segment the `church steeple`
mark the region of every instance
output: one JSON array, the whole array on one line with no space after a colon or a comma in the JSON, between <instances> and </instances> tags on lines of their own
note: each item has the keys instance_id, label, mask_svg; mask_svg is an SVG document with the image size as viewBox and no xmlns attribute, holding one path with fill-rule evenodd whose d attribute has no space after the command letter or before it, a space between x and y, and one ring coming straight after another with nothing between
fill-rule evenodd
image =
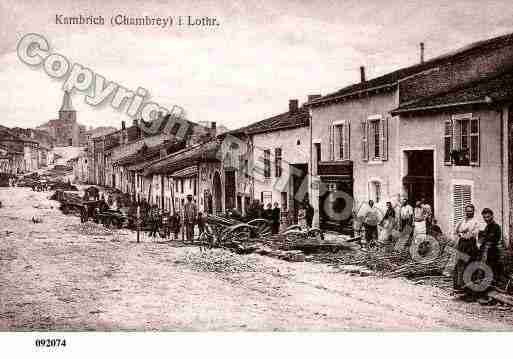
<instances>
[{"instance_id":1,"label":"church steeple","mask_svg":"<svg viewBox=\"0 0 513 359\"><path fill-rule=\"evenodd\" d=\"M59 111L59 118L61 121L74 122L76 121L76 112L72 105L70 93L66 91L65 90L61 107Z\"/></svg>"},{"instance_id":2,"label":"church steeple","mask_svg":"<svg viewBox=\"0 0 513 359\"><path fill-rule=\"evenodd\" d=\"M61 113L63 111L75 111L72 105L69 91L65 91L64 94L61 108L60 109Z\"/></svg>"}]
</instances>

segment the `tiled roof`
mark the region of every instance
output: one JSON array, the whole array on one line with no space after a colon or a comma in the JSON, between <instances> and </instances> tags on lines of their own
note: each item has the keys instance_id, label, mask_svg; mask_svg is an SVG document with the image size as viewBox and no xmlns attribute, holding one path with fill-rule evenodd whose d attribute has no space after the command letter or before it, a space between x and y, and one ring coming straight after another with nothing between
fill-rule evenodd
<instances>
[{"instance_id":1,"label":"tiled roof","mask_svg":"<svg viewBox=\"0 0 513 359\"><path fill-rule=\"evenodd\" d=\"M219 160L219 152L221 145L217 139L212 141L189 147L181 151L172 154L166 157L156 161L144 170L144 175L159 174L171 174L177 171L196 164L200 161L214 161Z\"/></svg>"},{"instance_id":2,"label":"tiled roof","mask_svg":"<svg viewBox=\"0 0 513 359\"><path fill-rule=\"evenodd\" d=\"M377 88L394 88L398 81L405 78L429 69L443 63L471 55L477 51L488 51L492 49L497 48L513 43L513 33L486 40L473 43L457 50L440 56L424 62L420 63L391 72L379 77L360 83L350 85L339 90L310 102L309 105L315 106L331 102L336 99L342 98L360 92Z\"/></svg>"},{"instance_id":3,"label":"tiled roof","mask_svg":"<svg viewBox=\"0 0 513 359\"><path fill-rule=\"evenodd\" d=\"M177 178L187 178L196 176L198 173L198 167L199 166L195 165L177 171L172 174L172 177Z\"/></svg>"},{"instance_id":4,"label":"tiled roof","mask_svg":"<svg viewBox=\"0 0 513 359\"><path fill-rule=\"evenodd\" d=\"M238 129L228 132L228 134L255 134L301 127L305 127L309 125L309 113L307 109L302 107L295 112L286 112L263 120Z\"/></svg>"},{"instance_id":5,"label":"tiled roof","mask_svg":"<svg viewBox=\"0 0 513 359\"><path fill-rule=\"evenodd\" d=\"M172 142L165 142L161 144L154 146L148 147L144 145L139 151L130 155L121 158L115 161L113 165L120 166L127 166L154 159L160 155L160 151L165 148L167 153L170 153L178 151L184 148L185 144L183 141L174 141Z\"/></svg>"},{"instance_id":6,"label":"tiled roof","mask_svg":"<svg viewBox=\"0 0 513 359\"><path fill-rule=\"evenodd\" d=\"M467 84L463 87L458 88L445 93L421 99L417 101L399 107L392 112L393 114L432 109L460 105L486 103L496 102L513 99L513 71L509 71L498 76Z\"/></svg>"}]
</instances>

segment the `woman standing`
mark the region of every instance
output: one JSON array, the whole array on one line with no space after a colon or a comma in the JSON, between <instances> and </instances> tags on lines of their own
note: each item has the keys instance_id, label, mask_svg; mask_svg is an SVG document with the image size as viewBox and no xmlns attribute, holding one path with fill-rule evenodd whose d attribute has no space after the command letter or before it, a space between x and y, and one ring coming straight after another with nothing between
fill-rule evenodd
<instances>
[{"instance_id":1,"label":"woman standing","mask_svg":"<svg viewBox=\"0 0 513 359\"><path fill-rule=\"evenodd\" d=\"M386 202L386 211L384 216L381 222L380 221L380 226L383 227L383 238L385 243L388 243L392 241L392 230L394 229L395 225L395 211L393 207L391 202Z\"/></svg>"}]
</instances>

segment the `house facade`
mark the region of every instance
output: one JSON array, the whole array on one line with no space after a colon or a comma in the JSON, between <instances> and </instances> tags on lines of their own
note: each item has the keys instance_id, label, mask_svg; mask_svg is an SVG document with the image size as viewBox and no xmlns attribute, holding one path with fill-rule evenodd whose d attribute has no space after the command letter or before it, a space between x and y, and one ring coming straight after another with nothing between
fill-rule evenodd
<instances>
[{"instance_id":1,"label":"house facade","mask_svg":"<svg viewBox=\"0 0 513 359\"><path fill-rule=\"evenodd\" d=\"M397 203L401 197L407 197L412 205L422 198L431 205L443 232L452 233L456 221L462 218L465 204L473 202L479 210L485 207L492 207L507 236L509 232L509 211L502 198L507 198L507 144L505 140L509 81L508 69L513 65L513 36L509 35L470 45L461 50L367 81L362 68L362 81L313 102L309 105L311 114L312 170L311 184L316 212L314 223L321 224L327 208L335 219L347 218L351 211L358 212L370 198L383 209L386 201ZM352 193L341 186L327 184L324 178L337 174L349 181L352 166Z\"/></svg>"},{"instance_id":2,"label":"house facade","mask_svg":"<svg viewBox=\"0 0 513 359\"><path fill-rule=\"evenodd\" d=\"M300 204L308 193L309 154L310 150L309 135L309 114L306 108L300 107L297 99L290 99L288 106L288 111L271 117L234 131L232 133L244 134L248 138L250 154L248 181L252 182L253 198L261 202L264 206L278 204L284 217L290 217L291 222L297 222L297 210Z\"/></svg>"}]
</instances>

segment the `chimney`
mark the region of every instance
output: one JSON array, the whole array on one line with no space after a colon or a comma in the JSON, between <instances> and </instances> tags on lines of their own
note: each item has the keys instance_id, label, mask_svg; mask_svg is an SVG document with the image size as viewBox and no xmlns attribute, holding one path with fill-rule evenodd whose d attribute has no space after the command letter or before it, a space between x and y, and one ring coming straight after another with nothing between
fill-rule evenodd
<instances>
[{"instance_id":1,"label":"chimney","mask_svg":"<svg viewBox=\"0 0 513 359\"><path fill-rule=\"evenodd\" d=\"M217 125L215 121L211 122L211 135L212 137L216 137L217 133Z\"/></svg>"},{"instance_id":2,"label":"chimney","mask_svg":"<svg viewBox=\"0 0 513 359\"><path fill-rule=\"evenodd\" d=\"M137 119L134 119L133 122L133 126L136 126L137 128L138 124L139 124Z\"/></svg>"},{"instance_id":3,"label":"chimney","mask_svg":"<svg viewBox=\"0 0 513 359\"><path fill-rule=\"evenodd\" d=\"M365 68L364 66L360 66L360 71L361 83L364 83L366 81L365 72Z\"/></svg>"},{"instance_id":4,"label":"chimney","mask_svg":"<svg viewBox=\"0 0 513 359\"><path fill-rule=\"evenodd\" d=\"M422 41L420 44L420 63L424 63L424 44Z\"/></svg>"},{"instance_id":5,"label":"chimney","mask_svg":"<svg viewBox=\"0 0 513 359\"><path fill-rule=\"evenodd\" d=\"M124 130L126 129L126 125L125 121L122 121L121 124L121 129Z\"/></svg>"},{"instance_id":6,"label":"chimney","mask_svg":"<svg viewBox=\"0 0 513 359\"><path fill-rule=\"evenodd\" d=\"M308 103L313 101L323 96L320 94L314 94L312 95L308 95L307 100Z\"/></svg>"},{"instance_id":7,"label":"chimney","mask_svg":"<svg viewBox=\"0 0 513 359\"><path fill-rule=\"evenodd\" d=\"M290 99L289 102L289 112L294 113L298 111L298 100L296 99Z\"/></svg>"}]
</instances>

